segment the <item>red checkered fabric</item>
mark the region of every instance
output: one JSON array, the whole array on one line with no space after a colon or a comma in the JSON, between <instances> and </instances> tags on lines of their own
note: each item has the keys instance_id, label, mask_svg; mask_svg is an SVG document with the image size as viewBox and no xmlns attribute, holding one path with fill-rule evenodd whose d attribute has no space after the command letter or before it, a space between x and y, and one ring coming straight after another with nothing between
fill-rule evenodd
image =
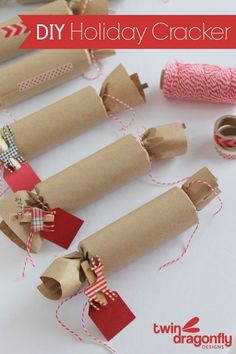
<instances>
[{"instance_id":1,"label":"red checkered fabric","mask_svg":"<svg viewBox=\"0 0 236 354\"><path fill-rule=\"evenodd\" d=\"M42 209L36 208L32 208L31 213L32 213L31 230L34 233L39 232L44 230L44 214Z\"/></svg>"}]
</instances>

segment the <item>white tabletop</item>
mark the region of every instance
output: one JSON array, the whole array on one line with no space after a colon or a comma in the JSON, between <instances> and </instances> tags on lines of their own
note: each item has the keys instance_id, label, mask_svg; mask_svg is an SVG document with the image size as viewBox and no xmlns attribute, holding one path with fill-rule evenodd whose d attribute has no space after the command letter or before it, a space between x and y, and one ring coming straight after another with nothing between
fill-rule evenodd
<instances>
[{"instance_id":1,"label":"white tabletop","mask_svg":"<svg viewBox=\"0 0 236 354\"><path fill-rule=\"evenodd\" d=\"M159 180L172 181L192 174L206 164L218 178L224 204L223 212L212 219L212 215L217 205L217 200L200 213L200 228L186 257L179 263L159 272L158 267L164 262L180 254L192 231L187 231L172 242L157 250L109 279L110 287L116 289L130 306L138 318L111 342L119 354L174 354L192 354L203 351L188 345L174 345L170 336L155 336L152 331L154 322L165 324L172 322L183 324L194 316L200 317L201 333L212 334L222 332L233 334L236 327L235 299L236 295L236 277L235 197L235 162L225 160L219 157L214 148L212 136L214 121L222 115L236 113L235 106L199 103L170 102L165 99L159 89L160 72L166 62L177 61L234 66L236 62L236 55L234 50L118 50L116 56L108 59L104 63L104 72L105 76L120 63L124 64L130 73L138 72L143 82L148 82L147 104L137 108L137 125L149 127L176 121L186 122L189 145L188 155L158 164L154 172ZM77 342L58 326L55 319L55 309L57 304L42 297L35 287L39 284L39 276L55 257L65 254L60 248L46 242L41 253L33 257L38 266L34 271L29 268L27 278L21 280L20 275L24 261L25 253L3 236L0 241L1 294L0 311L0 342L1 354L51 354L104 353L105 349L92 344ZM82 218L86 221L70 250L75 250L79 241L167 190L149 185L145 177L130 183L77 213ZM32 160L31 163L42 179L50 176L118 139L116 126L111 122L102 125ZM160 0L112 0L110 7L118 14L231 14L235 12L236 6L234 1L207 0L209 1L170 0L166 3ZM11 108L11 113L18 119L90 84L99 90L103 78L91 83L81 77ZM81 312L85 297L75 299L66 305L63 311L64 319L73 327L79 329ZM26 12L33 7L11 4L0 8L0 20L4 20L20 13ZM2 126L10 119L0 112ZM137 135L137 126L132 126L131 131ZM119 116L128 120L129 114L125 113ZM93 332L97 333L95 327L89 325ZM218 350L220 354L228 350ZM211 349L204 353L213 353Z\"/></svg>"}]
</instances>

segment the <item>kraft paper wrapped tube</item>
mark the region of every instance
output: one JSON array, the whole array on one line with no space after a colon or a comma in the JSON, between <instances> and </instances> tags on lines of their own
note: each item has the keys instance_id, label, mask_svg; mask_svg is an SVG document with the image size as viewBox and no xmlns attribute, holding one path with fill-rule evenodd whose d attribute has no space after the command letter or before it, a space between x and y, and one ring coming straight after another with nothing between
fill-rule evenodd
<instances>
[{"instance_id":1,"label":"kraft paper wrapped tube","mask_svg":"<svg viewBox=\"0 0 236 354\"><path fill-rule=\"evenodd\" d=\"M91 66L91 60L89 51L85 50L74 49L72 50L49 50L41 51L16 62L16 63L0 68L0 107L8 106L27 99L33 96L52 88L78 76L89 70ZM115 53L111 50L95 50L94 55L98 58L106 57Z\"/></svg>"},{"instance_id":2,"label":"kraft paper wrapped tube","mask_svg":"<svg viewBox=\"0 0 236 354\"><path fill-rule=\"evenodd\" d=\"M15 142L22 156L27 160L73 137L78 135L100 123L109 119L107 111L104 102L109 103L109 113L121 111L126 108L121 104L117 106L116 102L110 99L110 101L102 95L97 94L96 90L91 87L87 87L53 104L46 107L41 110L11 124L10 127L15 135ZM134 106L145 102L145 97L143 91L140 92L140 83L136 84L129 75L123 66L119 65L109 76L109 84L105 81L103 85L107 94L113 95L115 86L116 96L117 99L123 99L123 92L126 91L126 102ZM123 79L121 82L119 79L119 73ZM44 142L42 145L42 138Z\"/></svg>"},{"instance_id":3,"label":"kraft paper wrapped tube","mask_svg":"<svg viewBox=\"0 0 236 354\"><path fill-rule=\"evenodd\" d=\"M17 36L12 36L8 38L5 38L5 33L2 29L0 32L0 62L2 62L23 54L27 51L18 49L28 35L28 34L23 33ZM31 14L41 15L50 14L61 15L65 15L72 14L72 10L68 6L67 2L63 0L58 0L40 7L32 12ZM10 26L16 24L21 24L22 22L18 16L16 17L1 23L0 28L2 28L6 26Z\"/></svg>"},{"instance_id":4,"label":"kraft paper wrapped tube","mask_svg":"<svg viewBox=\"0 0 236 354\"><path fill-rule=\"evenodd\" d=\"M198 217L196 206L191 198L193 192L196 201L198 200L196 190L192 191L194 184L190 185L191 181L204 177L208 183L212 183L218 192L217 181L207 168L203 168L186 182L185 186L189 185L187 193L181 188L175 187L108 226L97 232L79 243L78 251L54 261L41 277L42 283L39 287L40 292L49 299L56 300L69 296L81 288L84 280L83 272L81 268L81 263L85 260L98 255L102 260L105 266L104 270L106 277L120 270L184 231L198 223ZM209 202L209 195L216 196L210 188L206 190L204 185L199 185L198 189L200 200L204 194Z\"/></svg>"},{"instance_id":5,"label":"kraft paper wrapped tube","mask_svg":"<svg viewBox=\"0 0 236 354\"><path fill-rule=\"evenodd\" d=\"M18 192L0 201L0 214L3 219L0 228L7 236L24 249L27 242L29 231L26 226L24 229L16 220L9 217L12 213L17 213L16 197L20 198L27 204L34 205L34 201L38 195L48 204L50 209L57 208L61 208L69 212L75 211L85 206L126 183L138 177L148 173L151 167L150 156L145 147L146 141L148 141L148 135L146 132L141 142L131 134L108 146L68 168L48 179L36 185L35 189L37 194L24 192ZM185 153L187 148L186 139L184 132L184 128L180 123L175 123L176 131L181 127L175 137L177 143L182 145L182 149L169 144L169 139L166 128L162 134L163 126L155 128L159 137L162 135L159 144L157 144L152 131L153 147L149 146L152 152L152 157L155 158L155 151L163 151L163 156L168 157L167 150L169 150L169 156L173 157L173 148L178 156L179 153ZM41 249L42 241L40 235L35 234L32 245L32 252L37 252ZM183 137L180 143L179 134ZM170 125L170 131L172 131L172 125ZM19 238L19 242L14 241Z\"/></svg>"}]
</instances>

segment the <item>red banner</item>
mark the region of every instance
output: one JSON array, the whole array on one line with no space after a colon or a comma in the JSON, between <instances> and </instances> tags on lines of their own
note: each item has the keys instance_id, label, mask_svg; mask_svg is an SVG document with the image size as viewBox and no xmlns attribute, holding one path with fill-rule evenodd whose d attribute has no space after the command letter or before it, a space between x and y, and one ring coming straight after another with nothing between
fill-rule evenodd
<instances>
[{"instance_id":1,"label":"red banner","mask_svg":"<svg viewBox=\"0 0 236 354\"><path fill-rule=\"evenodd\" d=\"M236 49L236 15L225 16L221 15L199 15L195 16L185 15L109 15L75 16L68 15L64 16L60 15L21 15L22 23L29 29L29 34L21 47L23 49L43 49L50 48L54 49L65 48L89 48L107 48L158 49L177 49L181 48L186 49Z\"/></svg>"}]
</instances>

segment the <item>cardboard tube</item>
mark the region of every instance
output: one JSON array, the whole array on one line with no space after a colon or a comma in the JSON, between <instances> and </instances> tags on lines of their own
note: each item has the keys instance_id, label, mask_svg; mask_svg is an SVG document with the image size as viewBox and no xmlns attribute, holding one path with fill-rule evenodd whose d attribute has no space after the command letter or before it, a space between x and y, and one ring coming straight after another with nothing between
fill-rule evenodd
<instances>
[{"instance_id":1,"label":"cardboard tube","mask_svg":"<svg viewBox=\"0 0 236 354\"><path fill-rule=\"evenodd\" d=\"M18 56L26 53L26 51L19 49L21 45L27 36L29 34L22 34L17 36L13 36L5 39L5 32L1 30L0 33L0 62L2 62ZM58 0L48 4L40 7L32 12L31 14L41 15L48 14L63 15L72 14L72 12L69 8L67 2L64 0ZM21 19L17 16L17 17L13 18L1 23L0 27L10 26L14 24L20 24L22 23Z\"/></svg>"},{"instance_id":2,"label":"cardboard tube","mask_svg":"<svg viewBox=\"0 0 236 354\"><path fill-rule=\"evenodd\" d=\"M76 280L78 275L77 273L73 280L70 276L71 286L66 278L66 274L75 272L75 268L78 269L78 273L83 274L80 265L83 259L89 259L93 256L100 256L105 266L104 270L106 277L124 268L131 263L139 259L143 256L184 231L198 223L198 217L195 205L182 188L174 187L165 193L137 209L110 225L106 227L80 242L78 248L78 252L74 254L74 263L69 263L66 257L59 258L53 262L49 268L44 273L41 278L42 282L39 288L40 292L49 299L56 300L60 299L63 295L70 296L74 291L79 290L81 285ZM205 168L207 182L211 180L212 176L208 169ZM205 186L200 185L200 193L204 194ZM71 272L67 269L71 266ZM47 286L50 282L50 288ZM208 188L207 194L210 192Z\"/></svg>"},{"instance_id":3,"label":"cardboard tube","mask_svg":"<svg viewBox=\"0 0 236 354\"><path fill-rule=\"evenodd\" d=\"M81 208L105 194L133 179L148 172L150 168L150 161L147 153L135 137L129 135L124 138L81 161L39 184L35 188L36 192L44 199L44 202L49 204L50 208L59 207L68 211L74 211ZM0 229L14 242L22 247L27 244L28 237L30 232L29 225L22 225L14 218L9 216L18 212L17 207L16 198L20 198L26 205L35 205L36 197L35 193L23 192L20 191L7 197L0 202L0 214L3 220L0 226ZM35 234L34 237L31 250L36 253L39 251L42 245L42 240L39 234ZM15 235L13 238L12 230Z\"/></svg>"},{"instance_id":4,"label":"cardboard tube","mask_svg":"<svg viewBox=\"0 0 236 354\"><path fill-rule=\"evenodd\" d=\"M10 127L15 135L15 142L22 156L27 160L73 137L78 135L87 130L108 119L108 114L102 99L92 87L87 87L73 94L26 117L11 124ZM130 76L122 65L117 66L123 73L124 81L116 81L116 76L112 79L107 91L108 95L112 91L114 86L119 86L119 92L118 89L116 98L120 100L120 94L122 97L122 89L126 87L127 82L132 82L131 91L127 91L126 101L129 101L129 97L137 97L137 104L146 102L143 100L140 101L140 88L135 85L133 86L132 76ZM117 112L127 108L120 104L116 109ZM113 72L109 75L113 78ZM42 145L42 139L44 142Z\"/></svg>"},{"instance_id":5,"label":"cardboard tube","mask_svg":"<svg viewBox=\"0 0 236 354\"><path fill-rule=\"evenodd\" d=\"M15 135L15 142L22 156L27 160L55 146L60 144L69 139L82 133L83 132L107 119L107 113L101 99L92 87L87 87L39 111L11 124L10 127Z\"/></svg>"},{"instance_id":6,"label":"cardboard tube","mask_svg":"<svg viewBox=\"0 0 236 354\"><path fill-rule=\"evenodd\" d=\"M81 249L83 255L88 255L88 257L99 255L105 264L105 271L106 275L110 275L120 270L170 239L194 225L198 222L198 217L194 205L184 191L177 187L175 187L114 223L105 228L79 243L79 249Z\"/></svg>"},{"instance_id":7,"label":"cardboard tube","mask_svg":"<svg viewBox=\"0 0 236 354\"><path fill-rule=\"evenodd\" d=\"M108 146L50 178L38 184L35 188L37 195L43 198L44 202L48 204L51 209L58 207L62 208L68 211L74 211L83 207L131 180L148 173L151 166L149 153L138 140L132 134L127 136ZM29 229L17 226L15 220L9 219L9 215L16 213L16 206L15 199L20 195L14 194L0 201L0 214L3 218L3 222L0 227L9 238L14 241L13 235L10 231L12 222L12 229L15 234L15 240L18 236L20 242L26 244L28 239ZM40 234L34 240L32 246L32 252L39 252L41 245ZM21 196L27 207L28 199L36 201L36 197L32 192ZM168 140L168 130L163 130L163 141ZM171 145L166 144L167 148L172 149ZM162 150L164 155L169 155ZM185 136L182 144L185 144ZM6 223L9 229L5 228ZM153 150L150 144L149 148ZM173 152L169 153L173 156Z\"/></svg>"},{"instance_id":8,"label":"cardboard tube","mask_svg":"<svg viewBox=\"0 0 236 354\"><path fill-rule=\"evenodd\" d=\"M149 157L146 151L135 137L131 135L127 136L110 145L90 156L68 168L54 176L39 184L35 188L37 194L43 197L45 202L49 204L51 209L59 206L65 210L72 211L82 208L109 192L130 181L148 172L150 168L150 162Z\"/></svg>"},{"instance_id":9,"label":"cardboard tube","mask_svg":"<svg viewBox=\"0 0 236 354\"><path fill-rule=\"evenodd\" d=\"M90 69L91 64L91 60L88 50L49 50L41 51L14 63L0 69L0 107L8 106L27 99L35 95L52 88L78 76ZM105 51L106 55L113 54L113 51Z\"/></svg>"}]
</instances>

